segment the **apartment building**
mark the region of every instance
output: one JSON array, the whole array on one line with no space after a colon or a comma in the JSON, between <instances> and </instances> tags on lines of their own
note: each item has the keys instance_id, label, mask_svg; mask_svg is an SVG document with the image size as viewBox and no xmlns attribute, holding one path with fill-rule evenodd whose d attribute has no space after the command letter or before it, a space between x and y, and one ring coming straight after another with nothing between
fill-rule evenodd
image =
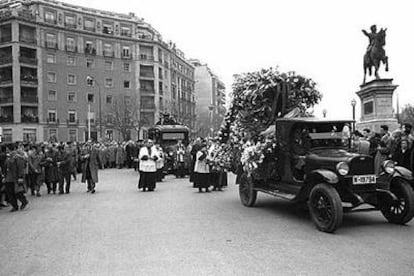
<instances>
[{"instance_id":1,"label":"apartment building","mask_svg":"<svg viewBox=\"0 0 414 276\"><path fill-rule=\"evenodd\" d=\"M220 127L224 118L226 112L225 103L226 102L225 87L224 83L220 80L216 74L214 74L207 64L201 63L198 59L189 60L195 68L195 103L196 101L195 113L197 114L196 119L195 130L199 136L205 137L208 136L214 136Z\"/></svg>"},{"instance_id":2,"label":"apartment building","mask_svg":"<svg viewBox=\"0 0 414 276\"><path fill-rule=\"evenodd\" d=\"M159 120L160 113L170 113L190 127L194 128L195 101L194 92L194 67L185 59L184 54L171 43L164 42L159 32L150 25L132 13L127 15L87 8L50 0L0 1L0 125L3 129L3 141L85 141L89 137L96 140L104 139L115 140L143 138L146 129Z\"/></svg>"}]
</instances>

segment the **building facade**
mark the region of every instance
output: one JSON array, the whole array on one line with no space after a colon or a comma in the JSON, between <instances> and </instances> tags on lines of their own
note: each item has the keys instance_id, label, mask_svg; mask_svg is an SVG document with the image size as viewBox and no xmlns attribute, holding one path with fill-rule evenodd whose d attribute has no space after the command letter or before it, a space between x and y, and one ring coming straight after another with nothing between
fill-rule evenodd
<instances>
[{"instance_id":1,"label":"building facade","mask_svg":"<svg viewBox=\"0 0 414 276\"><path fill-rule=\"evenodd\" d=\"M131 13L127 15L87 8L50 0L18 0L14 1L0 1L0 125L3 129L3 141L84 141L89 138L96 139L113 139L117 140L142 138L146 128L152 126L158 120L161 113L170 113L191 128L194 128L195 101L194 92L194 67L185 59L184 54L171 43L164 42L160 34L150 25Z\"/></svg>"},{"instance_id":2,"label":"building facade","mask_svg":"<svg viewBox=\"0 0 414 276\"><path fill-rule=\"evenodd\" d=\"M225 95L225 87L223 82L212 71L207 64L203 64L198 60L194 59L190 61L195 69L195 84L196 120L195 130L196 130L198 136L206 137L209 136L214 136L219 129L226 113L225 102L226 102Z\"/></svg>"}]
</instances>

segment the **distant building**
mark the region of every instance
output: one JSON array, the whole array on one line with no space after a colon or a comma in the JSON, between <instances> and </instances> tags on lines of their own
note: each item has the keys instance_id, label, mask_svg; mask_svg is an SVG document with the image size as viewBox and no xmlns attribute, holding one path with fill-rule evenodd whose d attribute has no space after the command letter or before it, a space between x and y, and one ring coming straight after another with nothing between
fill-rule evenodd
<instances>
[{"instance_id":1,"label":"distant building","mask_svg":"<svg viewBox=\"0 0 414 276\"><path fill-rule=\"evenodd\" d=\"M225 105L225 85L212 71L207 64L202 64L199 60L193 59L189 61L195 68L195 79L196 125L195 129L198 135L203 137L215 135L219 129L226 112Z\"/></svg>"},{"instance_id":2,"label":"distant building","mask_svg":"<svg viewBox=\"0 0 414 276\"><path fill-rule=\"evenodd\" d=\"M0 2L0 125L3 129L3 139L7 141L45 141L49 140L70 141L85 141L88 136L88 107L91 120L90 132L93 139L107 138L116 140L142 137L143 129L152 125L159 120L160 113L170 113L177 119L191 128L195 127L194 67L186 60L183 54L171 43L165 43L155 29L132 13L128 15L82 7L51 0L9 0ZM137 104L130 113L136 114L126 137L120 137L114 105L121 102Z\"/></svg>"}]
</instances>

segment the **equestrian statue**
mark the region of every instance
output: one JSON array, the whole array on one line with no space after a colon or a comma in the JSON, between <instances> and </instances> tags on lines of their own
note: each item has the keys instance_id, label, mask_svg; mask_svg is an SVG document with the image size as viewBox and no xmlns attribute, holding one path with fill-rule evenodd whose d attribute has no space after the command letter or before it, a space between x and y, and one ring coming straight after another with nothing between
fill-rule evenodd
<instances>
[{"instance_id":1,"label":"equestrian statue","mask_svg":"<svg viewBox=\"0 0 414 276\"><path fill-rule=\"evenodd\" d=\"M385 66L385 71L388 71L388 58L383 48L386 43L385 41L387 28L383 29L382 27L378 33L376 25L370 26L371 34L364 30L362 30L363 34L369 38L369 44L367 48L366 52L364 56L364 74L363 85L366 81L366 74L368 69L370 77L372 74L372 67L376 68L375 69L375 78L378 79L380 78L378 72L381 61Z\"/></svg>"}]
</instances>

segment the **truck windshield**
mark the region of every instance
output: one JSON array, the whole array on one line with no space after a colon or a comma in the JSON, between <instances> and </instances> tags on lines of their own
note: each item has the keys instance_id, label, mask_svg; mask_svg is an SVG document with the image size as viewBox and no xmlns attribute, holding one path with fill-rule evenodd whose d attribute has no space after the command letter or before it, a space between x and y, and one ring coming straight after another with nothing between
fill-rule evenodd
<instances>
[{"instance_id":1,"label":"truck windshield","mask_svg":"<svg viewBox=\"0 0 414 276\"><path fill-rule=\"evenodd\" d=\"M295 130L294 139L295 140L299 139L303 141L299 142L309 149L311 148L322 147L349 147L350 130L349 126L343 123L340 124L317 124L304 126L300 127Z\"/></svg>"}]
</instances>

